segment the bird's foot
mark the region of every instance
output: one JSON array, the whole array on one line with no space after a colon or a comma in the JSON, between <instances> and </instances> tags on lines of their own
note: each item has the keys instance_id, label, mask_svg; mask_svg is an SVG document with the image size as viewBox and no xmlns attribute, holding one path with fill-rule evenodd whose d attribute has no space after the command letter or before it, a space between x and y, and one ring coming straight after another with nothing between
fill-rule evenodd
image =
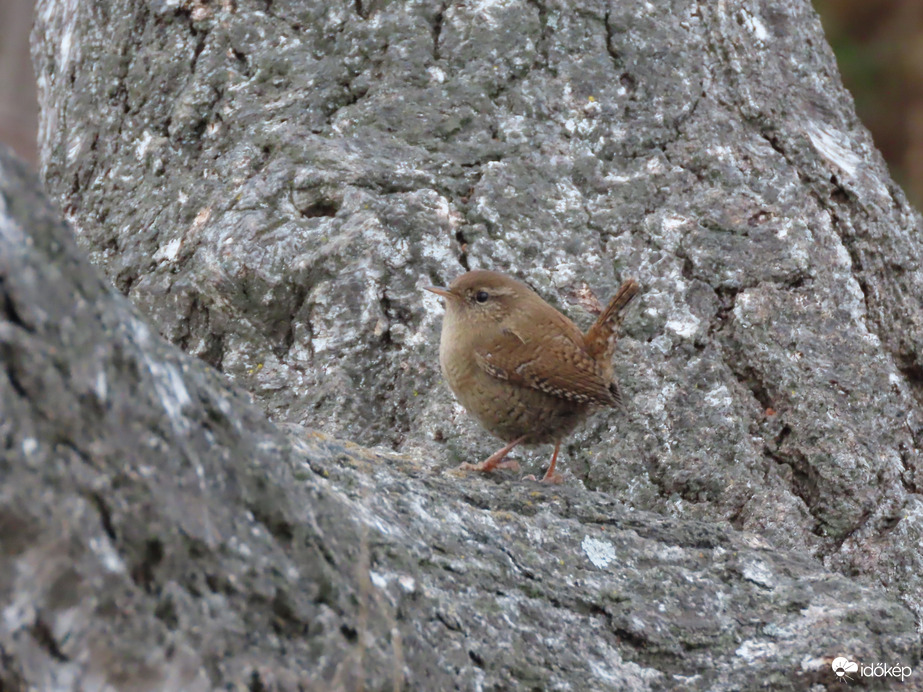
<instances>
[{"instance_id":1,"label":"bird's foot","mask_svg":"<svg viewBox=\"0 0 923 692\"><path fill-rule=\"evenodd\" d=\"M540 482L546 484L560 484L564 481L563 477L555 471L557 459L561 442L559 439L556 443L549 467ZM524 478L524 480L531 480L535 482L536 478L533 474Z\"/></svg>"},{"instance_id":2,"label":"bird's foot","mask_svg":"<svg viewBox=\"0 0 923 692\"><path fill-rule=\"evenodd\" d=\"M477 464L467 463L461 464L457 469L467 471L477 471L486 473L491 472L497 469L507 469L515 471L521 470L518 462L514 460L504 460L491 463L493 459L489 458L486 460Z\"/></svg>"},{"instance_id":3,"label":"bird's foot","mask_svg":"<svg viewBox=\"0 0 923 692\"><path fill-rule=\"evenodd\" d=\"M459 466L459 470L468 471L477 471L487 473L499 468L518 471L520 467L517 461L511 460L506 460L505 457L513 448L524 440L525 436L514 440L479 464L464 463Z\"/></svg>"},{"instance_id":4,"label":"bird's foot","mask_svg":"<svg viewBox=\"0 0 923 692\"><path fill-rule=\"evenodd\" d=\"M546 484L551 484L556 485L564 483L564 477L560 474L550 471L539 481L536 476L531 474L523 478L522 480L540 482Z\"/></svg>"}]
</instances>

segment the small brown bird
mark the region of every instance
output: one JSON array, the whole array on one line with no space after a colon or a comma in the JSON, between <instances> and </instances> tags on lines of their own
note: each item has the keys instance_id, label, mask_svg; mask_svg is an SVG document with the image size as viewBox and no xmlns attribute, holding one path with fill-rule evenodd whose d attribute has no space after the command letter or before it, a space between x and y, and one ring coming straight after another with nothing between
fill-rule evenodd
<instances>
[{"instance_id":1,"label":"small brown bird","mask_svg":"<svg viewBox=\"0 0 923 692\"><path fill-rule=\"evenodd\" d=\"M475 269L458 277L449 288L427 287L447 300L440 345L440 363L447 382L461 404L490 432L508 444L479 464L464 464L459 468L488 472L498 468L518 468L518 463L503 460L517 444L555 443L555 449L543 482L558 483L563 478L554 471L561 442L595 408L620 405L620 396L611 361L621 312L638 292L638 284L633 279L626 280L586 334L525 284L501 273Z\"/></svg>"}]
</instances>

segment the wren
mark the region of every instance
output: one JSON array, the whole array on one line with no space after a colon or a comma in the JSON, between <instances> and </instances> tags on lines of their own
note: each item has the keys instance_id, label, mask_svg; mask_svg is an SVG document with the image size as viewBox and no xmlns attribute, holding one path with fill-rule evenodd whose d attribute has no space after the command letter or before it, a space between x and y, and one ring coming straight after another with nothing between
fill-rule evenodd
<instances>
[{"instance_id":1,"label":"wren","mask_svg":"<svg viewBox=\"0 0 923 692\"><path fill-rule=\"evenodd\" d=\"M543 483L559 483L563 478L554 471L562 440L596 408L620 406L621 398L611 362L622 311L640 290L633 278L624 282L586 334L526 285L506 275L492 271L474 270L457 277L448 288L432 286L426 289L445 298L446 306L440 342L440 365L446 380L460 403L487 430L508 444L479 464L461 464L462 469L489 472L499 468L519 468L515 462L504 459L516 445L554 443L555 448Z\"/></svg>"}]
</instances>

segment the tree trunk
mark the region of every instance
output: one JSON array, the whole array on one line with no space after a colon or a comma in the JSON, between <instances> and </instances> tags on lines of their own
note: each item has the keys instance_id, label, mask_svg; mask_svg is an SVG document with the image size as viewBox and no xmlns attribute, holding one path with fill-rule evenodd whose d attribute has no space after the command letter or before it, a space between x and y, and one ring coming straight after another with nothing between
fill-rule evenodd
<instances>
[{"instance_id":1,"label":"tree trunk","mask_svg":"<svg viewBox=\"0 0 923 692\"><path fill-rule=\"evenodd\" d=\"M26 209L7 203L8 222L34 238L31 246L3 233L3 409L13 495L1 499L5 606L19 608L0 627L4 687L61 679L117 681L144 662L165 679L255 689L421 689L797 689L838 682L831 659L918 667L923 609L923 415L923 281L919 218L893 182L854 110L808 0L620 3L484 2L140 2L39 0L33 46L40 91L42 178L92 260L160 333L198 361L150 337L126 301L102 288L13 162L3 159L5 195L26 188ZM630 276L644 291L626 318L614 362L625 406L593 418L563 449L564 488L542 489L501 471L495 479L454 475L451 466L485 457L496 444L455 404L437 369L440 308L422 286L445 283L469 267L516 274L583 327L593 321L578 299L591 289L604 300ZM278 428L256 415L234 386L248 390ZM537 473L548 449L524 457ZM362 450L333 437L399 452ZM202 361L230 377L228 387Z\"/></svg>"}]
</instances>

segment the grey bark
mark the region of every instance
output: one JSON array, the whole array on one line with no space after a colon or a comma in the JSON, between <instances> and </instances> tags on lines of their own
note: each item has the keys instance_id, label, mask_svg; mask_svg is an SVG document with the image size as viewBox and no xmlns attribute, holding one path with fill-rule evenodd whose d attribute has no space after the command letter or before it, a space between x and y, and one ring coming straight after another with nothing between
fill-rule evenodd
<instances>
[{"instance_id":1,"label":"grey bark","mask_svg":"<svg viewBox=\"0 0 923 692\"><path fill-rule=\"evenodd\" d=\"M0 503L0 684L4 690L445 689L743 689L755 681L785 690L837 681L828 663L839 652L863 661L917 662L919 642L911 612L883 591L830 572L801 551L781 551L754 534L742 534L711 522L665 518L577 485L540 492L528 483L458 479L416 459L367 450L294 426L283 433L211 368L157 338L125 299L98 277L20 164L4 152L0 154L0 439L3 445Z\"/></svg>"},{"instance_id":2,"label":"grey bark","mask_svg":"<svg viewBox=\"0 0 923 692\"><path fill-rule=\"evenodd\" d=\"M158 506L154 534L179 574L185 561L171 528L204 516L251 511L225 475L269 476L262 501L293 502L287 539L269 534L267 546L312 574L304 545L327 545L325 566L351 583L337 612L350 633L371 621L367 686L390 685L396 639L410 662L398 667L410 687L578 689L586 679L608 689L669 688L683 675L701 689L834 683L825 655L918 662L919 645L905 608L923 621L921 458L923 371L919 217L908 205L855 115L809 2L489 3L81 3L39 0L34 46L42 109L43 178L92 259L168 340L224 372L289 433L274 431L231 393L235 435L277 438L273 452L225 441L222 460L189 477L186 496L152 480L129 492L110 543L123 561L144 521L136 507ZM495 481L446 475L449 466L486 455L494 444L454 404L435 367L440 310L420 287L447 281L467 267L502 269L517 274L582 325L590 321L575 299L589 287L605 298L629 275L646 291L625 324L615 363L626 403L624 411L595 417L566 448L567 488L540 492L508 475ZM198 409L225 387L200 363L182 359L153 338L122 358L144 364L148 347L168 354L211 394L183 402L182 425L127 396L111 400L165 459L137 464L174 476L178 459L194 453L174 436L213 434ZM312 650L277 669L329 682L352 650L335 625L314 633L314 611L298 609L297 621L334 654ZM170 630L203 665L203 685L243 680L250 669L239 655L227 669L211 662L234 626L211 622L215 636L186 641L205 626L193 619ZM73 407L89 468L126 426L78 397ZM209 592L239 597L228 611L245 620L265 605L237 586L189 592L187 604L200 617ZM146 606L184 584L167 571L129 597ZM309 436L301 425L405 455L376 457ZM30 479L36 492L80 495L81 475ZM215 527L203 559L222 575L229 531ZM51 344L74 377L80 355L63 335ZM365 533L372 581L349 570ZM590 538L612 546L619 558L599 568L588 557L600 548ZM315 528L326 512L326 502L345 533ZM285 591L318 606L292 576ZM113 340L113 327L92 332L101 345ZM151 382L175 379L155 366Z\"/></svg>"}]
</instances>

